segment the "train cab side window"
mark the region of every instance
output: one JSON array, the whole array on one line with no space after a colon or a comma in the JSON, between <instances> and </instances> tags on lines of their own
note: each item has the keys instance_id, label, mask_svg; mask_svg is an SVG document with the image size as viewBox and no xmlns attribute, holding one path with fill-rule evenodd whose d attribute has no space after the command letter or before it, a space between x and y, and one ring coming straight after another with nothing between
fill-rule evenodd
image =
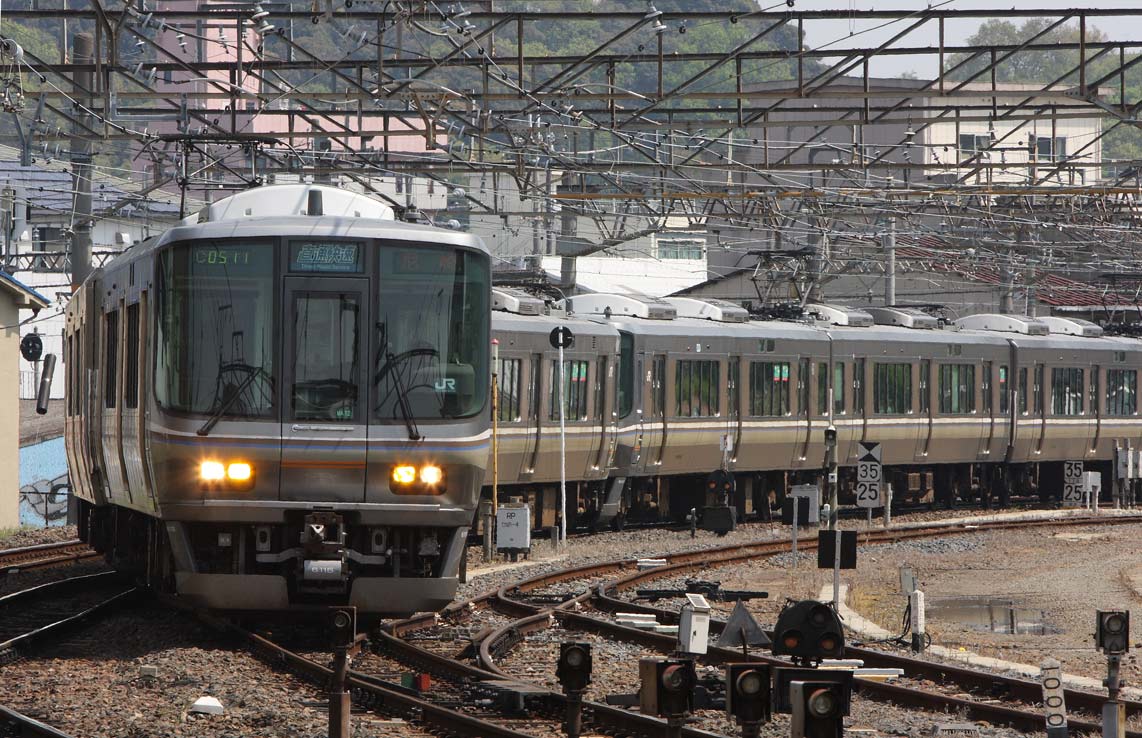
<instances>
[{"instance_id":1,"label":"train cab side window","mask_svg":"<svg viewBox=\"0 0 1142 738\"><path fill-rule=\"evenodd\" d=\"M618 381L617 385L618 393L618 414L621 419L629 416L633 409L634 399L635 373L634 340L632 333L620 332L620 347Z\"/></svg>"},{"instance_id":2,"label":"train cab side window","mask_svg":"<svg viewBox=\"0 0 1142 738\"><path fill-rule=\"evenodd\" d=\"M1109 369L1107 373L1106 388L1106 414L1112 416L1132 416L1136 414L1137 408L1137 370Z\"/></svg>"},{"instance_id":3,"label":"train cab side window","mask_svg":"<svg viewBox=\"0 0 1142 738\"><path fill-rule=\"evenodd\" d=\"M1000 413L1006 417L1010 407L1008 366L1004 365L1000 365L999 370L998 383L1000 406Z\"/></svg>"},{"instance_id":4,"label":"train cab side window","mask_svg":"<svg viewBox=\"0 0 1142 738\"><path fill-rule=\"evenodd\" d=\"M907 363L875 363L874 367L873 388L875 414L906 414L912 412L912 365Z\"/></svg>"},{"instance_id":5,"label":"train cab side window","mask_svg":"<svg viewBox=\"0 0 1142 738\"><path fill-rule=\"evenodd\" d=\"M941 414L965 414L975 412L975 366L968 364L944 364L939 367L939 393L940 397L939 410Z\"/></svg>"},{"instance_id":6,"label":"train cab side window","mask_svg":"<svg viewBox=\"0 0 1142 738\"><path fill-rule=\"evenodd\" d=\"M137 303L127 306L126 349L124 401L125 409L137 409L139 404L139 305Z\"/></svg>"},{"instance_id":7,"label":"train cab side window","mask_svg":"<svg viewBox=\"0 0 1142 738\"><path fill-rule=\"evenodd\" d=\"M565 422L587 420L588 376L589 362L585 360L564 360L563 394ZM559 390L558 361L553 361L552 368L550 414L550 420L559 421Z\"/></svg>"},{"instance_id":8,"label":"train cab side window","mask_svg":"<svg viewBox=\"0 0 1142 738\"><path fill-rule=\"evenodd\" d=\"M1052 411L1053 415L1069 416L1082 415L1084 411L1084 368L1052 368Z\"/></svg>"},{"instance_id":9,"label":"train cab side window","mask_svg":"<svg viewBox=\"0 0 1142 738\"><path fill-rule=\"evenodd\" d=\"M754 416L764 416L771 417L788 415L790 411L790 364L786 362L750 362L750 378L749 415Z\"/></svg>"},{"instance_id":10,"label":"train cab side window","mask_svg":"<svg viewBox=\"0 0 1142 738\"><path fill-rule=\"evenodd\" d=\"M118 310L107 313L105 320L105 335L106 339L104 372L105 382L104 390L105 408L116 408L119 331L118 333Z\"/></svg>"},{"instance_id":11,"label":"train cab side window","mask_svg":"<svg viewBox=\"0 0 1142 738\"><path fill-rule=\"evenodd\" d=\"M497 420L501 422L517 422L520 418L520 398L519 391L520 383L521 359L500 358L497 364L497 389L498 395Z\"/></svg>"},{"instance_id":12,"label":"train cab side window","mask_svg":"<svg viewBox=\"0 0 1142 738\"><path fill-rule=\"evenodd\" d=\"M833 390L833 409L834 415L844 415L846 411L845 404L845 362L835 362L833 369L834 373Z\"/></svg>"},{"instance_id":13,"label":"train cab side window","mask_svg":"<svg viewBox=\"0 0 1142 738\"><path fill-rule=\"evenodd\" d=\"M719 361L703 360L677 360L676 365L676 409L678 417L713 417L719 414L720 406L720 365Z\"/></svg>"}]
</instances>

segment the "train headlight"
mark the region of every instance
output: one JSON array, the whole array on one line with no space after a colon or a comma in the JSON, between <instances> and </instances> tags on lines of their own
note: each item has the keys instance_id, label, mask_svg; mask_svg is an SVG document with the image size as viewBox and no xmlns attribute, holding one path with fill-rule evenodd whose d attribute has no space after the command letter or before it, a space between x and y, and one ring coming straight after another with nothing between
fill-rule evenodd
<instances>
[{"instance_id":1,"label":"train headlight","mask_svg":"<svg viewBox=\"0 0 1142 738\"><path fill-rule=\"evenodd\" d=\"M417 474L417 470L415 466L409 465L398 465L393 468L392 475L392 480L399 485L409 485L416 481Z\"/></svg>"},{"instance_id":2,"label":"train headlight","mask_svg":"<svg viewBox=\"0 0 1142 738\"><path fill-rule=\"evenodd\" d=\"M419 476L421 483L430 486L435 486L439 484L443 481L443 470L437 466L429 464L420 468Z\"/></svg>"},{"instance_id":3,"label":"train headlight","mask_svg":"<svg viewBox=\"0 0 1142 738\"><path fill-rule=\"evenodd\" d=\"M251 480L253 475L253 470L251 465L246 462L233 462L228 465L226 471L226 475L229 480L237 482L247 482Z\"/></svg>"},{"instance_id":4,"label":"train headlight","mask_svg":"<svg viewBox=\"0 0 1142 738\"><path fill-rule=\"evenodd\" d=\"M204 481L211 482L222 481L226 475L226 470L223 464L217 461L202 461L199 468L200 479Z\"/></svg>"}]
</instances>

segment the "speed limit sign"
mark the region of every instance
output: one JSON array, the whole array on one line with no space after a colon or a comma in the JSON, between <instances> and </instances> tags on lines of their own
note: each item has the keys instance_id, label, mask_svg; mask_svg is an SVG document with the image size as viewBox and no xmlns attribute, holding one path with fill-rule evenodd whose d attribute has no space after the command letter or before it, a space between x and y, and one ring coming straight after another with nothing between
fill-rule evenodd
<instances>
[{"instance_id":1,"label":"speed limit sign","mask_svg":"<svg viewBox=\"0 0 1142 738\"><path fill-rule=\"evenodd\" d=\"M879 443L862 441L859 445L861 450L858 459L856 489L856 505L863 508L874 508L883 507L882 484L881 449Z\"/></svg>"},{"instance_id":2,"label":"speed limit sign","mask_svg":"<svg viewBox=\"0 0 1142 738\"><path fill-rule=\"evenodd\" d=\"M1064 466L1064 477L1062 501L1064 507L1080 507L1083 502L1083 495L1082 480L1084 469L1083 461L1065 461Z\"/></svg>"}]
</instances>

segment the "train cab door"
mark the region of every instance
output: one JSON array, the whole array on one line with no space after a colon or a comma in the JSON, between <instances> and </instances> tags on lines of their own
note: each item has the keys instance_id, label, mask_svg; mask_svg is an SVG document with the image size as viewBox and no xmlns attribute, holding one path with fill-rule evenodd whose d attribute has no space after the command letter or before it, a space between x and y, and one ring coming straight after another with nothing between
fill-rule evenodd
<instances>
[{"instance_id":1,"label":"train cab door","mask_svg":"<svg viewBox=\"0 0 1142 738\"><path fill-rule=\"evenodd\" d=\"M802 357L798 362L797 385L798 406L797 411L803 422L800 429L795 457L792 462L794 468L800 468L807 459L812 430L812 418L813 414L810 402L812 389L811 366L811 359Z\"/></svg>"},{"instance_id":2,"label":"train cab door","mask_svg":"<svg viewBox=\"0 0 1142 738\"><path fill-rule=\"evenodd\" d=\"M283 408L280 499L322 502L360 502L366 497L366 447L368 428L368 385L363 368L369 365L369 282L368 278L289 277L284 280L283 301Z\"/></svg>"},{"instance_id":3,"label":"train cab door","mask_svg":"<svg viewBox=\"0 0 1142 738\"><path fill-rule=\"evenodd\" d=\"M607 388L614 382L613 367L606 356L599 356L595 362L593 391L594 390L593 410L597 425L598 434L595 446L589 458L587 474L594 475L607 467L607 451L609 450L612 427L613 408L609 402L614 393L608 393Z\"/></svg>"}]
</instances>

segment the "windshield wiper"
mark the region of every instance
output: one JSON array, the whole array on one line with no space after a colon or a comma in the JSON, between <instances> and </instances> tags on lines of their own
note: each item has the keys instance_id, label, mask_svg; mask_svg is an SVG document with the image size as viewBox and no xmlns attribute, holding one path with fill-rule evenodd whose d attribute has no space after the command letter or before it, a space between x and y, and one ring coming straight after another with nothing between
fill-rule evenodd
<instances>
[{"instance_id":1,"label":"windshield wiper","mask_svg":"<svg viewBox=\"0 0 1142 738\"><path fill-rule=\"evenodd\" d=\"M262 372L261 367L253 367L242 364L230 365L221 368L243 369L247 370L247 376L226 401L219 406L196 432L200 436L207 436L213 428L234 404L243 393Z\"/></svg>"},{"instance_id":2,"label":"windshield wiper","mask_svg":"<svg viewBox=\"0 0 1142 738\"><path fill-rule=\"evenodd\" d=\"M416 441L422 439L410 407L408 403L407 393L400 372L393 367L395 356L389 351L386 355L386 363L392 376L397 392L397 403L404 419L410 440Z\"/></svg>"}]
</instances>

